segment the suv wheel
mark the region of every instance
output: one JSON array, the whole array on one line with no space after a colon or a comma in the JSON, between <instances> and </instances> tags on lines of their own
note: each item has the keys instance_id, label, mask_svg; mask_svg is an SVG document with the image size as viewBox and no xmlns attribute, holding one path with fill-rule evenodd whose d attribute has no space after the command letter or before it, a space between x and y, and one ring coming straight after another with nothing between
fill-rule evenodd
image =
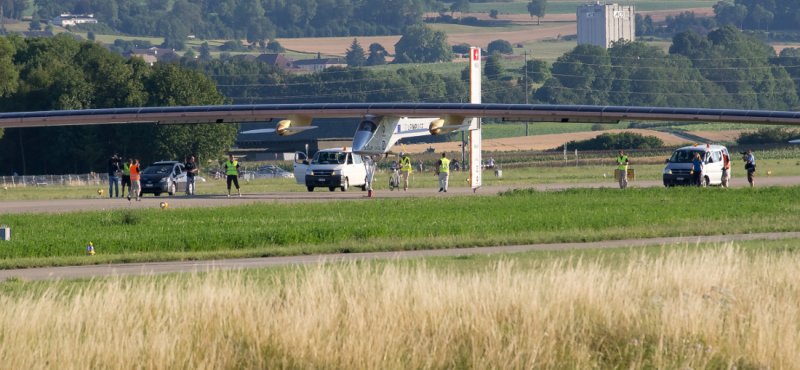
<instances>
[{"instance_id":1,"label":"suv wheel","mask_svg":"<svg viewBox=\"0 0 800 370\"><path fill-rule=\"evenodd\" d=\"M344 180L341 187L341 191L347 191L349 188L349 182L348 178L344 178Z\"/></svg>"},{"instance_id":2,"label":"suv wheel","mask_svg":"<svg viewBox=\"0 0 800 370\"><path fill-rule=\"evenodd\" d=\"M307 188L308 192L312 192L314 191L314 187L312 186L307 186Z\"/></svg>"}]
</instances>

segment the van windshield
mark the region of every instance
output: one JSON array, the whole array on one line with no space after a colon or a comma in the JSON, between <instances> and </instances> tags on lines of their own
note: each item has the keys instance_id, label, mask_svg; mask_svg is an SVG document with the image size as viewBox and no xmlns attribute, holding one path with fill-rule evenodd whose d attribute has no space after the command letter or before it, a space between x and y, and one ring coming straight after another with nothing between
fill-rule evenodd
<instances>
[{"instance_id":1,"label":"van windshield","mask_svg":"<svg viewBox=\"0 0 800 370\"><path fill-rule=\"evenodd\" d=\"M700 153L701 159L705 157L705 151L699 150L676 150L672 155L668 162L673 163L691 163L694 158L695 153Z\"/></svg>"},{"instance_id":2,"label":"van windshield","mask_svg":"<svg viewBox=\"0 0 800 370\"><path fill-rule=\"evenodd\" d=\"M314 156L312 160L311 164L344 164L346 160L346 153L342 152L317 152Z\"/></svg>"}]
</instances>

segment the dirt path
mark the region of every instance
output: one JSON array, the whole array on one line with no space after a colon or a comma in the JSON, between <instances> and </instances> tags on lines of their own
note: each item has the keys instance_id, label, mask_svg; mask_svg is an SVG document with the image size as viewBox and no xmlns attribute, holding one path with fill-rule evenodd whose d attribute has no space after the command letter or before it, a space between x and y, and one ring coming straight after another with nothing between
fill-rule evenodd
<instances>
[{"instance_id":1,"label":"dirt path","mask_svg":"<svg viewBox=\"0 0 800 370\"><path fill-rule=\"evenodd\" d=\"M0 282L13 277L27 281L34 280L84 279L111 276L151 275L169 273L206 272L217 270L237 270L283 266L375 260L395 260L432 257L477 255L547 251L642 247L664 245L708 243L724 243L738 241L795 239L800 237L800 232L786 232L782 233L769 233L699 236L670 237L641 239L615 240L583 243L559 243L467 248L344 254L333 254L306 256L280 257L202 261L187 261L79 266L4 270L0 270Z\"/></svg>"}]
</instances>

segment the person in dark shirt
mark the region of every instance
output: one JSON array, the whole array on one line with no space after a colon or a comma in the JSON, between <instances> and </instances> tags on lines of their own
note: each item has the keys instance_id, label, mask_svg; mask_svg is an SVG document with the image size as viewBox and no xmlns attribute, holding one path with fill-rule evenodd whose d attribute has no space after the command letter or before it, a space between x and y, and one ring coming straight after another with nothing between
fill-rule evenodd
<instances>
[{"instance_id":1,"label":"person in dark shirt","mask_svg":"<svg viewBox=\"0 0 800 370\"><path fill-rule=\"evenodd\" d=\"M195 194L195 178L198 172L199 174L199 169L195 161L195 157L193 155L189 155L185 164L184 163L184 168L186 172L187 181L186 182L186 195L190 196Z\"/></svg>"},{"instance_id":2,"label":"person in dark shirt","mask_svg":"<svg viewBox=\"0 0 800 370\"><path fill-rule=\"evenodd\" d=\"M119 197L119 182L121 174L121 163L120 159L116 153L110 159L108 164L108 168L109 198ZM113 189L114 193L111 193Z\"/></svg>"}]
</instances>

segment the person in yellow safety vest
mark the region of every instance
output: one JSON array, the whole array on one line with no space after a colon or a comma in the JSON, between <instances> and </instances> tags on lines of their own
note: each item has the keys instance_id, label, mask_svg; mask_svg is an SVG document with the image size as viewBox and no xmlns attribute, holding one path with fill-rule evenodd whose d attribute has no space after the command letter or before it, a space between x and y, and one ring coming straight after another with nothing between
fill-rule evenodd
<instances>
[{"instance_id":1,"label":"person in yellow safety vest","mask_svg":"<svg viewBox=\"0 0 800 370\"><path fill-rule=\"evenodd\" d=\"M401 172L404 182L404 191L407 191L409 183L409 176L412 171L412 166L411 161L407 153L401 152L400 154L401 158L400 160Z\"/></svg>"},{"instance_id":2,"label":"person in yellow safety vest","mask_svg":"<svg viewBox=\"0 0 800 370\"><path fill-rule=\"evenodd\" d=\"M229 160L225 162L225 166L227 177L227 188L228 194L226 195L230 198L231 186L232 181L237 190L238 196L241 197L240 187L238 182L239 164L237 160L235 160L233 154L229 154Z\"/></svg>"},{"instance_id":3,"label":"person in yellow safety vest","mask_svg":"<svg viewBox=\"0 0 800 370\"><path fill-rule=\"evenodd\" d=\"M438 165L436 173L438 174L440 187L439 192L447 192L449 176L450 164L450 160L446 158L446 154L444 151L442 154L442 158L438 161Z\"/></svg>"},{"instance_id":4,"label":"person in yellow safety vest","mask_svg":"<svg viewBox=\"0 0 800 370\"><path fill-rule=\"evenodd\" d=\"M624 189L627 188L628 182L628 178L627 173L629 162L628 155L627 157L621 149L619 155L616 160L618 166L616 169L620 171L619 178L618 177L620 189Z\"/></svg>"},{"instance_id":5,"label":"person in yellow safety vest","mask_svg":"<svg viewBox=\"0 0 800 370\"><path fill-rule=\"evenodd\" d=\"M125 197L126 184L130 194L131 188L130 168L133 163L133 159L128 159L128 161L123 164L122 169L122 197Z\"/></svg>"}]
</instances>

